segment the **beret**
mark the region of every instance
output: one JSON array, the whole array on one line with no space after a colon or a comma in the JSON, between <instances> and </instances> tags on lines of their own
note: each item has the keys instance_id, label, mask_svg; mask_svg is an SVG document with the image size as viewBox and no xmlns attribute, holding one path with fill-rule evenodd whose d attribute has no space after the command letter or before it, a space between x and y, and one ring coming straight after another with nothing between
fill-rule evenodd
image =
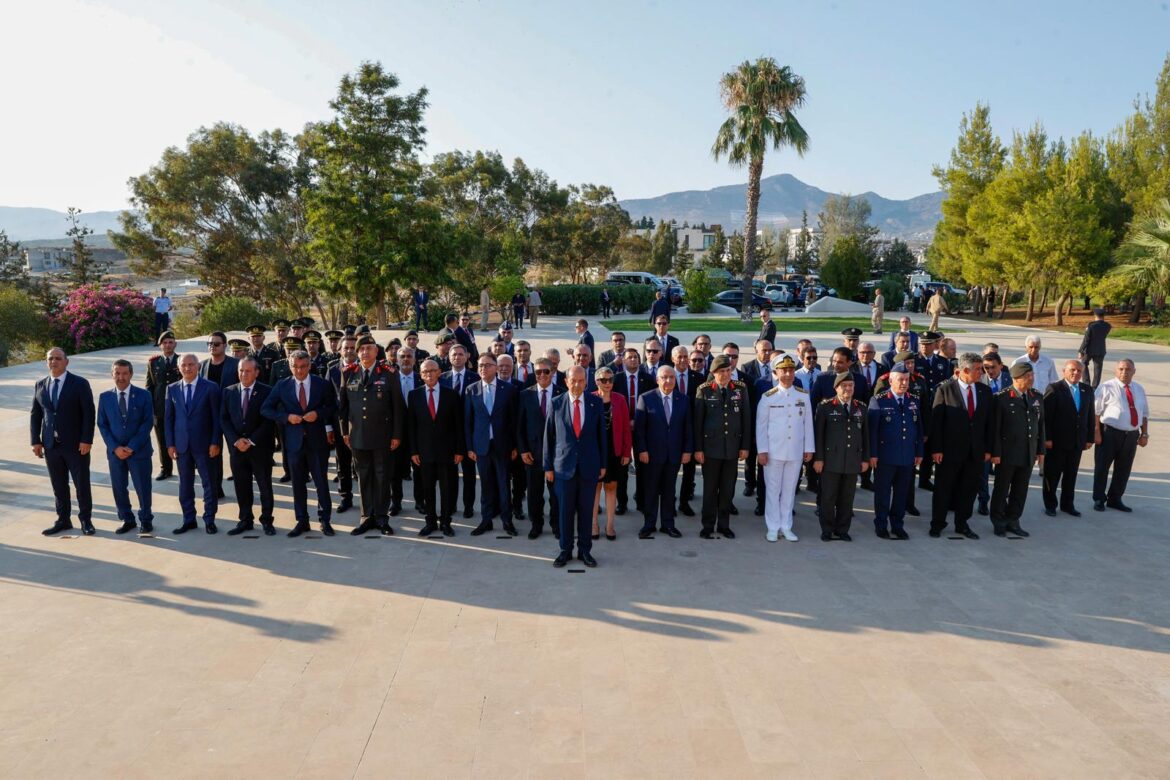
<instances>
[{"instance_id":1,"label":"beret","mask_svg":"<svg viewBox=\"0 0 1170 780\"><path fill-rule=\"evenodd\" d=\"M712 373L722 369L726 369L731 367L731 359L727 355L721 354L714 357L710 369Z\"/></svg>"},{"instance_id":2,"label":"beret","mask_svg":"<svg viewBox=\"0 0 1170 780\"><path fill-rule=\"evenodd\" d=\"M836 375L833 383L834 389L836 388L844 382L854 382L855 380L853 375L849 372L841 372Z\"/></svg>"},{"instance_id":3,"label":"beret","mask_svg":"<svg viewBox=\"0 0 1170 780\"><path fill-rule=\"evenodd\" d=\"M1010 374L1013 379L1017 379L1033 372L1033 368L1031 364L1026 362L1021 362L1010 367Z\"/></svg>"}]
</instances>

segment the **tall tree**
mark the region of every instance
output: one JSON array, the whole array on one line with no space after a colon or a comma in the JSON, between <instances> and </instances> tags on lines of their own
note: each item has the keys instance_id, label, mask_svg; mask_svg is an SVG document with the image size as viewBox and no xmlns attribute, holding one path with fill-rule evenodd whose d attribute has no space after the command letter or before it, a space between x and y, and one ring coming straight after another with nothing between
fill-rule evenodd
<instances>
[{"instance_id":1,"label":"tall tree","mask_svg":"<svg viewBox=\"0 0 1170 780\"><path fill-rule=\"evenodd\" d=\"M746 242L743 234L737 231L732 234L729 240L728 255L724 265L725 269L730 272L733 276L738 276L744 273L745 269L745 262Z\"/></svg>"},{"instance_id":2,"label":"tall tree","mask_svg":"<svg viewBox=\"0 0 1170 780\"><path fill-rule=\"evenodd\" d=\"M607 265L619 240L630 227L629 215L618 203L612 189L602 185L584 184L568 186L569 198L566 206L537 221L533 227L533 238L539 264L556 271L575 284L583 283L590 272L599 270ZM667 225L667 229L673 236L673 231Z\"/></svg>"},{"instance_id":3,"label":"tall tree","mask_svg":"<svg viewBox=\"0 0 1170 780\"><path fill-rule=\"evenodd\" d=\"M677 251L677 238L673 226L668 222L664 220L659 222L651 239L651 247L649 271L657 275L667 275L674 264L674 258Z\"/></svg>"},{"instance_id":4,"label":"tall tree","mask_svg":"<svg viewBox=\"0 0 1170 780\"><path fill-rule=\"evenodd\" d=\"M793 262L797 274L808 275L816 263L816 255L815 244L808 226L808 213L805 209L802 213L801 227L797 237Z\"/></svg>"},{"instance_id":5,"label":"tall tree","mask_svg":"<svg viewBox=\"0 0 1170 780\"><path fill-rule=\"evenodd\" d=\"M689 243L689 237L684 237L682 244L677 248L671 270L673 275L681 279L683 274L694 267L694 253L691 249Z\"/></svg>"},{"instance_id":6,"label":"tall tree","mask_svg":"<svg viewBox=\"0 0 1170 780\"><path fill-rule=\"evenodd\" d=\"M29 277L23 251L19 243L10 241L5 230L0 230L0 284L5 284L22 289L28 289L29 283Z\"/></svg>"},{"instance_id":7,"label":"tall tree","mask_svg":"<svg viewBox=\"0 0 1170 780\"><path fill-rule=\"evenodd\" d=\"M869 224L872 211L870 203L863 198L851 196L847 195L831 195L826 199L818 216L818 252L823 257L829 256L836 241L845 237L855 237L862 246L871 244L879 232L877 228Z\"/></svg>"},{"instance_id":8,"label":"tall tree","mask_svg":"<svg viewBox=\"0 0 1170 780\"><path fill-rule=\"evenodd\" d=\"M895 275L903 278L903 283L907 276L915 271L917 267L917 259L907 244L896 237L877 257L875 264L877 270L883 275Z\"/></svg>"},{"instance_id":9,"label":"tall tree","mask_svg":"<svg viewBox=\"0 0 1170 780\"><path fill-rule=\"evenodd\" d=\"M97 260L92 250L85 241L93 233L92 229L80 222L82 212L78 209L69 207L66 218L70 226L65 235L71 239L71 249L67 257L65 271L60 275L70 290L93 283L100 282L108 269L108 263Z\"/></svg>"},{"instance_id":10,"label":"tall tree","mask_svg":"<svg viewBox=\"0 0 1170 780\"><path fill-rule=\"evenodd\" d=\"M630 232L621 236L615 244L609 267L635 271L649 271L651 263L652 246L649 239L642 235Z\"/></svg>"},{"instance_id":11,"label":"tall tree","mask_svg":"<svg viewBox=\"0 0 1170 780\"><path fill-rule=\"evenodd\" d=\"M742 319L751 319L752 279L756 269L756 235L761 179L765 154L770 145L775 151L787 146L803 156L808 146L809 136L796 118L795 110L803 106L806 95L804 79L792 72L788 66L779 66L774 59L762 57L753 62L745 61L734 71L724 74L720 81L721 99L731 115L720 127L712 149L715 159L725 156L733 166L748 166L746 205Z\"/></svg>"},{"instance_id":12,"label":"tall tree","mask_svg":"<svg viewBox=\"0 0 1170 780\"><path fill-rule=\"evenodd\" d=\"M838 238L825 260L821 272L821 278L824 284L836 289L838 296L847 300L860 293L862 282L869 278L869 272L873 258L871 247L866 245L860 237L855 235L847 235Z\"/></svg>"},{"instance_id":13,"label":"tall tree","mask_svg":"<svg viewBox=\"0 0 1170 780\"><path fill-rule=\"evenodd\" d=\"M723 268L727 246L727 239L721 226L717 225L713 229L713 236L712 241L705 254L703 262L704 266L710 268Z\"/></svg>"},{"instance_id":14,"label":"tall tree","mask_svg":"<svg viewBox=\"0 0 1170 780\"><path fill-rule=\"evenodd\" d=\"M1170 55L1167 55L1156 81L1154 99L1139 97L1134 103L1134 112L1110 137L1106 146L1110 175L1122 189L1126 202L1135 214L1148 215L1156 212L1160 201L1170 195Z\"/></svg>"}]
</instances>

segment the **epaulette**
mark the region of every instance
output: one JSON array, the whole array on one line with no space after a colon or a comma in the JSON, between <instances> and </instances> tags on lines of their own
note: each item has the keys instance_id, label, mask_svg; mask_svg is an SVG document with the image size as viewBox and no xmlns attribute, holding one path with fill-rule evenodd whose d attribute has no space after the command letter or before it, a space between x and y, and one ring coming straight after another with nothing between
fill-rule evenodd
<instances>
[{"instance_id":1,"label":"epaulette","mask_svg":"<svg viewBox=\"0 0 1170 780\"><path fill-rule=\"evenodd\" d=\"M775 394L780 390L780 386L777 385L766 391L764 394L765 397L771 396Z\"/></svg>"},{"instance_id":2,"label":"epaulette","mask_svg":"<svg viewBox=\"0 0 1170 780\"><path fill-rule=\"evenodd\" d=\"M808 391L800 387L795 387L796 391L807 395Z\"/></svg>"},{"instance_id":3,"label":"epaulette","mask_svg":"<svg viewBox=\"0 0 1170 780\"><path fill-rule=\"evenodd\" d=\"M360 367L360 363L356 362L342 367L342 373L348 372L355 371Z\"/></svg>"}]
</instances>

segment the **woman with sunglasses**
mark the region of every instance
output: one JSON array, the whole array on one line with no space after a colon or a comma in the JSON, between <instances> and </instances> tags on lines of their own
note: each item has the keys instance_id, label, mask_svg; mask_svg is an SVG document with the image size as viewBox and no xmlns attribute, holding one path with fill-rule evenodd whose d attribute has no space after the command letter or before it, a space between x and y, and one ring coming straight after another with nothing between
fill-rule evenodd
<instances>
[{"instance_id":1,"label":"woman with sunglasses","mask_svg":"<svg viewBox=\"0 0 1170 780\"><path fill-rule=\"evenodd\" d=\"M600 536L598 521L599 503L603 488L606 496L606 538L611 541L616 540L614 517L617 495L617 482L619 473L625 474L632 455L632 434L630 426L629 413L625 398L621 394L613 393L614 373L609 367L603 367L596 370L594 378L598 388L595 394L602 398L606 430L611 446L604 479L597 484L593 517L593 538L597 540Z\"/></svg>"}]
</instances>

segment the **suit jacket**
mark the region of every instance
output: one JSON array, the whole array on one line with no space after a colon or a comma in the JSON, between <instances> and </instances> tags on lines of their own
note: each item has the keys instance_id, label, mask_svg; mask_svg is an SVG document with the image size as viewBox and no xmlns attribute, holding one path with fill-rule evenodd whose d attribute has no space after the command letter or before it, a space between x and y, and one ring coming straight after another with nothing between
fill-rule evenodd
<instances>
[{"instance_id":1,"label":"suit jacket","mask_svg":"<svg viewBox=\"0 0 1170 780\"><path fill-rule=\"evenodd\" d=\"M1074 451L1082 450L1086 443L1093 444L1095 431L1094 420L1094 392L1090 384L1082 382L1078 383L1080 394L1080 408L1078 412L1068 383L1063 379L1052 384L1045 390L1043 398L1045 431L1047 440L1051 441L1054 449Z\"/></svg>"},{"instance_id":2,"label":"suit jacket","mask_svg":"<svg viewBox=\"0 0 1170 780\"><path fill-rule=\"evenodd\" d=\"M667 342L667 346L664 352L660 356L660 364L673 365L672 357L672 353L675 347L679 346L679 340L673 335L668 333L666 338ZM661 340L656 333L651 333L646 339L655 339L661 346ZM642 356L643 364L647 363L647 354L645 351L645 344L643 344L643 349Z\"/></svg>"},{"instance_id":3,"label":"suit jacket","mask_svg":"<svg viewBox=\"0 0 1170 780\"><path fill-rule=\"evenodd\" d=\"M628 419L632 420L636 409L637 398L644 393L657 389L657 383L639 368L636 385L636 394L635 398L630 398L628 375L623 371L615 374L613 392L622 396L626 402L626 407ZM688 395L693 398L693 394L688 386Z\"/></svg>"},{"instance_id":4,"label":"suit jacket","mask_svg":"<svg viewBox=\"0 0 1170 780\"><path fill-rule=\"evenodd\" d=\"M587 330L580 335L577 343L586 345L590 348L591 357L590 368L596 367L596 355L594 338L590 332Z\"/></svg>"},{"instance_id":5,"label":"suit jacket","mask_svg":"<svg viewBox=\"0 0 1170 780\"><path fill-rule=\"evenodd\" d=\"M697 387L703 383L706 379L706 374L691 370L689 368L684 371L676 370L679 376L679 380L681 383L681 377L685 374L685 394L688 400L693 400ZM676 389L680 386L676 384Z\"/></svg>"},{"instance_id":6,"label":"suit jacket","mask_svg":"<svg viewBox=\"0 0 1170 780\"><path fill-rule=\"evenodd\" d=\"M240 438L251 441L257 449L269 451L274 449L274 422L262 414L263 404L273 389L268 385L257 381L252 386L247 415L242 410L243 388L240 382L225 389L222 394L221 425L228 447L233 447Z\"/></svg>"},{"instance_id":7,"label":"suit jacket","mask_svg":"<svg viewBox=\"0 0 1170 780\"><path fill-rule=\"evenodd\" d=\"M994 418L993 409L993 396L989 387L980 383L973 384L976 408L973 418L968 417L965 397L956 378L952 378L941 383L935 392L929 419L930 426L927 441L927 451L931 454L942 452L945 461L968 459L982 461L985 454L990 452Z\"/></svg>"},{"instance_id":8,"label":"suit jacket","mask_svg":"<svg viewBox=\"0 0 1170 780\"><path fill-rule=\"evenodd\" d=\"M910 337L910 342L909 351L917 353L919 349L919 334L914 330L909 331ZM895 337L898 331L897 327L891 331L891 332L888 344L888 351L895 351Z\"/></svg>"},{"instance_id":9,"label":"suit jacket","mask_svg":"<svg viewBox=\"0 0 1170 780\"><path fill-rule=\"evenodd\" d=\"M437 407L435 419L431 418L428 402L428 389L424 383L410 392L407 401L407 417L408 437L411 456L418 456L423 463L433 463L454 464L454 456L465 454L463 414L463 399L450 387L437 386Z\"/></svg>"},{"instance_id":10,"label":"suit jacket","mask_svg":"<svg viewBox=\"0 0 1170 780\"><path fill-rule=\"evenodd\" d=\"M191 452L201 456L205 454L210 446L222 444L222 432L220 415L221 401L221 389L217 384L197 377L193 385L191 405L187 405L184 381L172 383L167 390L165 413L165 440L168 447L173 447L180 453Z\"/></svg>"},{"instance_id":11,"label":"suit jacket","mask_svg":"<svg viewBox=\"0 0 1170 780\"><path fill-rule=\"evenodd\" d=\"M492 453L507 456L515 446L515 407L513 395L516 391L513 385L495 381L495 396L492 411L488 411L484 399L484 384L482 380L467 387L464 394L464 413L465 443L469 451L474 452L477 457L484 457Z\"/></svg>"},{"instance_id":12,"label":"suit jacket","mask_svg":"<svg viewBox=\"0 0 1170 780\"><path fill-rule=\"evenodd\" d=\"M866 383L863 371L863 367L860 363L856 363L852 369L857 376L857 381L855 384L855 393L854 397L867 405L873 394L873 387L877 381L883 374L888 373L888 369L884 369L882 365L876 361L871 364L872 379L872 383Z\"/></svg>"},{"instance_id":13,"label":"suit jacket","mask_svg":"<svg viewBox=\"0 0 1170 780\"><path fill-rule=\"evenodd\" d=\"M1094 320L1087 325L1078 353L1090 357L1104 357L1106 353L1106 339L1113 326L1105 320Z\"/></svg>"},{"instance_id":14,"label":"suit jacket","mask_svg":"<svg viewBox=\"0 0 1170 780\"><path fill-rule=\"evenodd\" d=\"M652 305L648 322L653 323L658 315L665 315L669 320L671 313L671 304L665 297L660 300L656 299Z\"/></svg>"},{"instance_id":15,"label":"suit jacket","mask_svg":"<svg viewBox=\"0 0 1170 780\"><path fill-rule=\"evenodd\" d=\"M622 355L612 349L606 349L597 357L597 367L609 366L613 370L614 363L620 360ZM624 354L624 346L620 352Z\"/></svg>"},{"instance_id":16,"label":"suit jacket","mask_svg":"<svg viewBox=\"0 0 1170 780\"><path fill-rule=\"evenodd\" d=\"M775 348L776 329L776 325L773 320L769 320L766 324L761 325L760 333L757 340L764 339L770 342Z\"/></svg>"},{"instance_id":17,"label":"suit jacket","mask_svg":"<svg viewBox=\"0 0 1170 780\"><path fill-rule=\"evenodd\" d=\"M540 390L538 386L529 387L519 394L516 415L517 430L516 439L519 452L533 455L536 468L542 468L543 460L543 443L546 415L551 409L553 400L566 391L551 384L548 389L549 395L546 405L546 413L542 415L540 404Z\"/></svg>"},{"instance_id":18,"label":"suit jacket","mask_svg":"<svg viewBox=\"0 0 1170 780\"><path fill-rule=\"evenodd\" d=\"M649 453L651 463L679 463L682 455L693 452L693 438L689 399L676 391L671 394L671 418L666 418L663 398L661 392L646 393L638 399L634 427L634 446L636 454Z\"/></svg>"},{"instance_id":19,"label":"suit jacket","mask_svg":"<svg viewBox=\"0 0 1170 780\"><path fill-rule=\"evenodd\" d=\"M557 479L583 478L587 480L596 480L608 461L606 453L608 444L604 421L603 404L599 396L586 393L580 397L581 405L582 424L579 438L575 433L572 418L572 398L568 392L556 397L546 421L543 460L545 471L553 471Z\"/></svg>"},{"instance_id":20,"label":"suit jacket","mask_svg":"<svg viewBox=\"0 0 1170 780\"><path fill-rule=\"evenodd\" d=\"M749 387L753 385L758 380L764 377L765 373L770 377L772 373L770 367L761 367L757 359L754 358L739 369Z\"/></svg>"},{"instance_id":21,"label":"suit jacket","mask_svg":"<svg viewBox=\"0 0 1170 780\"><path fill-rule=\"evenodd\" d=\"M238 371L238 362L236 358L229 355L225 357L219 387L223 389L235 384L239 384ZM210 358L201 361L199 372L199 376L206 379L210 368Z\"/></svg>"},{"instance_id":22,"label":"suit jacket","mask_svg":"<svg viewBox=\"0 0 1170 780\"><path fill-rule=\"evenodd\" d=\"M81 443L92 444L95 424L95 412L91 387L86 379L67 371L60 387L56 406L51 401L51 377L46 376L36 382L30 417L31 445L43 444L47 449L59 446L76 450Z\"/></svg>"},{"instance_id":23,"label":"suit jacket","mask_svg":"<svg viewBox=\"0 0 1170 780\"><path fill-rule=\"evenodd\" d=\"M456 342L464 346L469 355L469 360L472 365L477 364L479 353L475 343L474 338L470 331L466 330L461 326L457 326L454 331Z\"/></svg>"},{"instance_id":24,"label":"suit jacket","mask_svg":"<svg viewBox=\"0 0 1170 780\"><path fill-rule=\"evenodd\" d=\"M527 376L523 377L523 371L524 365L517 360L514 371L514 379L521 387L526 388L536 384L535 365L530 360L527 365Z\"/></svg>"},{"instance_id":25,"label":"suit jacket","mask_svg":"<svg viewBox=\"0 0 1170 780\"><path fill-rule=\"evenodd\" d=\"M465 367L463 377L463 381L461 389L461 394L465 394L468 387L473 384L480 381L480 376L473 371ZM439 383L449 388L454 388L454 370L441 373Z\"/></svg>"},{"instance_id":26,"label":"suit jacket","mask_svg":"<svg viewBox=\"0 0 1170 780\"><path fill-rule=\"evenodd\" d=\"M302 410L297 394L297 384L294 376L284 379L274 386L262 405L261 412L263 416L283 426L283 446L291 453L307 448L313 450L326 450L330 448L327 437L326 426L331 426L338 410L337 400L331 383L325 379L311 374L307 377L308 387L308 404L306 409ZM297 425L288 424L289 414L303 415L312 411L317 411L317 418L312 422L303 421Z\"/></svg>"},{"instance_id":27,"label":"suit jacket","mask_svg":"<svg viewBox=\"0 0 1170 780\"><path fill-rule=\"evenodd\" d=\"M144 389L130 385L127 389L127 414L124 422L118 407L118 392L116 388L105 391L99 396L97 414L97 427L107 448L108 457L115 457L113 451L120 446L125 446L133 450L132 459L144 458L149 460L153 453L151 435L153 428L154 407L152 395Z\"/></svg>"}]
</instances>

